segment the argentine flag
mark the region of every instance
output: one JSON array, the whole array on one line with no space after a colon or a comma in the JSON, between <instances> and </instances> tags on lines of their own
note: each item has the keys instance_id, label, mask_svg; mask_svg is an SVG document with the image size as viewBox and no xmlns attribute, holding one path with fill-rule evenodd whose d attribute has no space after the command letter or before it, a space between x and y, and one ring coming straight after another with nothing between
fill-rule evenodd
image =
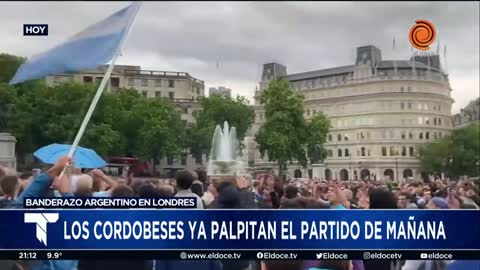
<instances>
[{"instance_id":1,"label":"argentine flag","mask_svg":"<svg viewBox=\"0 0 480 270\"><path fill-rule=\"evenodd\" d=\"M49 75L61 73L74 72L87 69L95 68L108 62L112 59L119 47L120 42L127 33L140 6L140 3L136 2L129 6L115 13L109 17L97 23L78 33L65 42L45 52L32 57L20 66L10 84L15 84L26 81L45 77Z\"/></svg>"}]
</instances>

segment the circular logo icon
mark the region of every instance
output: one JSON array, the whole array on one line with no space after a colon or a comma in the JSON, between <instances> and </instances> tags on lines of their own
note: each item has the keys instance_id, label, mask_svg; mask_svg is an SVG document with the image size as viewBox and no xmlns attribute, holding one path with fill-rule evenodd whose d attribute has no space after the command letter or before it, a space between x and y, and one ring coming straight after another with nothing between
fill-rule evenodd
<instances>
[{"instance_id":1,"label":"circular logo icon","mask_svg":"<svg viewBox=\"0 0 480 270\"><path fill-rule=\"evenodd\" d=\"M185 252L181 252L180 254L180 258L183 259L187 259L187 254Z\"/></svg>"},{"instance_id":2,"label":"circular logo icon","mask_svg":"<svg viewBox=\"0 0 480 270\"><path fill-rule=\"evenodd\" d=\"M416 49L423 50L428 50L430 45L434 42L436 35L436 30L434 26L430 21L426 20L416 20L414 26L410 30L409 35L409 39L411 43Z\"/></svg>"}]
</instances>

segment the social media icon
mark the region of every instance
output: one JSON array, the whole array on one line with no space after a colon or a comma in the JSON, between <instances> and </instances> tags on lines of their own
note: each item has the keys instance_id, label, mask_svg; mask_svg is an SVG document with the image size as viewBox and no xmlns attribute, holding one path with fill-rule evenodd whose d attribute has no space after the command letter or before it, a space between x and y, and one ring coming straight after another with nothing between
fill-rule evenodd
<instances>
[{"instance_id":1,"label":"social media icon","mask_svg":"<svg viewBox=\"0 0 480 270\"><path fill-rule=\"evenodd\" d=\"M317 253L316 256L317 259L322 259L323 255L323 253Z\"/></svg>"},{"instance_id":2,"label":"social media icon","mask_svg":"<svg viewBox=\"0 0 480 270\"><path fill-rule=\"evenodd\" d=\"M420 255L421 259L427 259L428 258L428 254L425 253L421 253L421 257Z\"/></svg>"}]
</instances>

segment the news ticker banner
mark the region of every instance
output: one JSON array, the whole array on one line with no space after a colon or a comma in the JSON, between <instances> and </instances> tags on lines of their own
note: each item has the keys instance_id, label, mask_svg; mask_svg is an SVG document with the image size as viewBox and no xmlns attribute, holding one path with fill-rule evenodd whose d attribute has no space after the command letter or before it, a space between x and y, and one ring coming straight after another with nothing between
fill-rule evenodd
<instances>
[{"instance_id":1,"label":"news ticker banner","mask_svg":"<svg viewBox=\"0 0 480 270\"><path fill-rule=\"evenodd\" d=\"M150 260L154 259L159 260L476 260L480 259L480 252L477 250L451 250L447 251L429 250L416 251L408 250L340 250L336 251L328 250L238 250L231 251L219 250L203 250L201 251L181 250L73 250L0 250L0 260L109 260L118 259L123 260L127 259L134 260Z\"/></svg>"},{"instance_id":2,"label":"news ticker banner","mask_svg":"<svg viewBox=\"0 0 480 270\"><path fill-rule=\"evenodd\" d=\"M54 250L84 249L121 250L201 250L205 249L220 250L267 250L271 249L290 250L314 249L319 250L480 250L480 211L476 210L283 210L182 210L164 209L143 210L139 209L118 210L93 209L89 210L0 210L0 250L31 250L35 249Z\"/></svg>"}]
</instances>

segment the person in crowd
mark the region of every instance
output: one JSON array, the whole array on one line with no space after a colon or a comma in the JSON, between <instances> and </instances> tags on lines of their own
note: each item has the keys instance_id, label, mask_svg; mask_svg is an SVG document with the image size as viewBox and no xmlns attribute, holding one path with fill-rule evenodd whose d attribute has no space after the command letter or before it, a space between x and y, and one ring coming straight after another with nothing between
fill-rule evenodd
<instances>
[{"instance_id":1,"label":"person in crowd","mask_svg":"<svg viewBox=\"0 0 480 270\"><path fill-rule=\"evenodd\" d=\"M198 181L200 181L203 185L203 190L206 191L209 183L208 182L208 178L206 170L198 169L194 172L196 172L198 176Z\"/></svg>"},{"instance_id":2,"label":"person in crowd","mask_svg":"<svg viewBox=\"0 0 480 270\"><path fill-rule=\"evenodd\" d=\"M171 185L167 184L163 184L158 187L160 197L173 197L175 193L174 187Z\"/></svg>"},{"instance_id":3,"label":"person in crowd","mask_svg":"<svg viewBox=\"0 0 480 270\"><path fill-rule=\"evenodd\" d=\"M327 198L331 209L346 209L350 207L350 204L347 199L345 195L338 184L334 184L329 187L327 194Z\"/></svg>"},{"instance_id":4,"label":"person in crowd","mask_svg":"<svg viewBox=\"0 0 480 270\"><path fill-rule=\"evenodd\" d=\"M394 197L393 193L384 188L379 187L374 189L369 192L369 209L398 209L397 202L396 198ZM397 269L397 267L400 263L399 261L381 260L365 260L363 262L365 270L378 270L393 269Z\"/></svg>"},{"instance_id":5,"label":"person in crowd","mask_svg":"<svg viewBox=\"0 0 480 270\"><path fill-rule=\"evenodd\" d=\"M342 191L345 197L348 202L349 206L350 204L350 209L357 209L357 205L354 203L353 198L353 192L349 189L343 189Z\"/></svg>"},{"instance_id":6,"label":"person in crowd","mask_svg":"<svg viewBox=\"0 0 480 270\"><path fill-rule=\"evenodd\" d=\"M429 209L449 209L448 201L446 199L439 197L434 197L427 203L426 208Z\"/></svg>"},{"instance_id":7,"label":"person in crowd","mask_svg":"<svg viewBox=\"0 0 480 270\"><path fill-rule=\"evenodd\" d=\"M0 197L0 208L9 208L10 206L16 199L19 193L21 186L21 184L17 176L11 175L7 175L1 178L0 179L0 186L4 194L3 197Z\"/></svg>"},{"instance_id":8,"label":"person in crowd","mask_svg":"<svg viewBox=\"0 0 480 270\"><path fill-rule=\"evenodd\" d=\"M199 209L203 209L203 203L199 196L191 191L191 187L194 181L194 177L192 173L186 170L182 170L177 173L176 177L176 181L178 190L176 194L175 193L175 197L195 197L197 202L196 204L197 204L196 208Z\"/></svg>"},{"instance_id":9,"label":"person in crowd","mask_svg":"<svg viewBox=\"0 0 480 270\"><path fill-rule=\"evenodd\" d=\"M299 194L298 188L293 184L288 184L285 188L285 194L284 198L288 199L292 199L298 197L298 192Z\"/></svg>"},{"instance_id":10,"label":"person in crowd","mask_svg":"<svg viewBox=\"0 0 480 270\"><path fill-rule=\"evenodd\" d=\"M207 208L216 208L216 206L212 205L214 201L216 204L219 195L214 183L210 183L207 188L207 190L202 197L202 200L204 204Z\"/></svg>"},{"instance_id":11,"label":"person in crowd","mask_svg":"<svg viewBox=\"0 0 480 270\"><path fill-rule=\"evenodd\" d=\"M25 197L41 197L46 195L51 185L54 184L54 179L58 179L58 177L64 169L71 161L70 157L65 156L58 159L56 163L45 172L40 174L34 178L28 187L10 204L10 208L23 208L23 202ZM78 261L72 260L57 260L53 261L39 261L30 268L33 270L71 270L77 268ZM58 186L60 193L66 193L70 190L64 185L60 185Z\"/></svg>"},{"instance_id":12,"label":"person in crowd","mask_svg":"<svg viewBox=\"0 0 480 270\"><path fill-rule=\"evenodd\" d=\"M410 194L409 194L406 192L400 192L397 197L397 205L399 209L406 209L409 202L409 200Z\"/></svg>"},{"instance_id":13,"label":"person in crowd","mask_svg":"<svg viewBox=\"0 0 480 270\"><path fill-rule=\"evenodd\" d=\"M116 185L111 191L110 196L113 197L136 197L137 195L131 187L127 185Z\"/></svg>"}]
</instances>

